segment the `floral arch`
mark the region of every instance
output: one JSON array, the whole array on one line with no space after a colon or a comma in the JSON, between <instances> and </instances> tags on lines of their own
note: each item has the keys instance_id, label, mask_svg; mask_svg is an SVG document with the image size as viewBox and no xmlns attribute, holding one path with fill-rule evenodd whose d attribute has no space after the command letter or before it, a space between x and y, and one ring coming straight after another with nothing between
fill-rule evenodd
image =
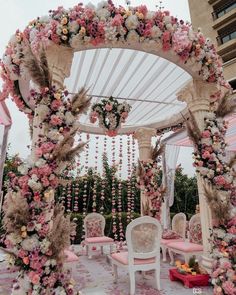
<instances>
[{"instance_id":1,"label":"floral arch","mask_svg":"<svg viewBox=\"0 0 236 295\"><path fill-rule=\"evenodd\" d=\"M191 113L189 128L196 142L196 159L195 164L198 168L200 204L203 220L203 224L205 255L209 254L208 238L211 225L211 213L205 202L211 199L204 188L205 179L210 180L206 183L218 193L217 197L219 202L222 191L226 199L225 210L232 211L235 204L234 183L230 168L218 157L224 153L224 141L220 148L220 153L216 150L213 169L208 156L202 148L205 143L201 141L209 126L217 125L219 135L210 134L207 138L212 138L211 147L218 137L222 139L224 135L223 119L216 123L214 111L219 118L224 116L217 111L225 100L226 94L230 91L222 73L222 63L213 45L200 31L194 32L190 25L178 20L166 11L149 12L145 5L133 8L115 7L112 2L100 3L97 8L80 4L68 10L61 7L51 11L48 17L42 17L32 21L23 32L18 31L11 39L1 62L3 85L1 101L11 95L20 110L28 114L32 131L32 151L30 160L21 167L18 175L12 175L11 185L5 205L5 214L4 221L7 234L4 240L20 268L20 275L13 289L12 294L23 292L30 294L63 294L73 294L73 288L69 276L62 271L60 258L63 250L69 243L69 233L62 232L64 227L72 227L67 219L63 217L63 208L54 204L54 190L61 172L80 150L81 146L72 148L77 127L77 117L89 106L86 91L82 90L70 98L67 90L63 89L64 78L69 76L74 52L94 48L128 48L143 51L157 55L177 64L193 76L193 80L179 95L179 99L186 102ZM211 210L214 217L224 228L226 234L234 225L231 213L218 220L217 211ZM218 168L218 182L207 176L206 171ZM222 294L216 290L220 287L224 291L223 281L219 278L216 284L215 293ZM58 248L56 237L62 234L65 242ZM231 264L231 253L224 258ZM33 81L36 89L29 90ZM221 263L219 254L216 263ZM37 264L30 263L33 257ZM54 227L59 224L61 231ZM231 281L226 279L227 283L232 286ZM213 115L206 119L208 113ZM198 127L196 136L194 129Z\"/></svg>"}]
</instances>

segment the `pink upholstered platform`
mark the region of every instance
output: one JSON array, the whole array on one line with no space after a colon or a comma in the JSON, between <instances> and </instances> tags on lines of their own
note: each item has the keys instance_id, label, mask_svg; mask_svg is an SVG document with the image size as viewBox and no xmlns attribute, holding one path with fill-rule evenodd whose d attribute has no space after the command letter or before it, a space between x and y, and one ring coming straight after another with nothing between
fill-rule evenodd
<instances>
[{"instance_id":1,"label":"pink upholstered platform","mask_svg":"<svg viewBox=\"0 0 236 295\"><path fill-rule=\"evenodd\" d=\"M128 265L128 252L122 252L118 253L115 253L111 254L111 257L122 264L127 265ZM149 258L151 259L136 259L134 260L136 265L147 264L155 263L155 259L153 258Z\"/></svg>"},{"instance_id":2,"label":"pink upholstered platform","mask_svg":"<svg viewBox=\"0 0 236 295\"><path fill-rule=\"evenodd\" d=\"M64 253L66 256L66 262L71 262L78 261L79 259L79 257L71 251L69 250L65 250Z\"/></svg>"},{"instance_id":3,"label":"pink upholstered platform","mask_svg":"<svg viewBox=\"0 0 236 295\"><path fill-rule=\"evenodd\" d=\"M114 242L114 240L113 239L109 237L104 236L102 237L96 237L86 238L85 241L87 243L105 243Z\"/></svg>"},{"instance_id":4,"label":"pink upholstered platform","mask_svg":"<svg viewBox=\"0 0 236 295\"><path fill-rule=\"evenodd\" d=\"M203 251L203 246L198 244L187 242L170 242L172 243L168 243L168 248L173 249L179 250L184 252L188 252Z\"/></svg>"}]
</instances>

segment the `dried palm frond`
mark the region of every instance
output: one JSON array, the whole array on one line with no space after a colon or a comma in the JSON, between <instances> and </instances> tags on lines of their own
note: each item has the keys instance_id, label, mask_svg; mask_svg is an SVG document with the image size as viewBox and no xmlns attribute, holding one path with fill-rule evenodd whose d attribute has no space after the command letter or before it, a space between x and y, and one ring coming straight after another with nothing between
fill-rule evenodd
<instances>
[{"instance_id":1,"label":"dried palm frond","mask_svg":"<svg viewBox=\"0 0 236 295\"><path fill-rule=\"evenodd\" d=\"M228 163L228 165L231 169L236 163L236 152L231 158Z\"/></svg>"},{"instance_id":2,"label":"dried palm frond","mask_svg":"<svg viewBox=\"0 0 236 295\"><path fill-rule=\"evenodd\" d=\"M136 168L136 176L140 178L141 179L143 179L144 178L145 172L142 164L140 160L138 160L138 166Z\"/></svg>"},{"instance_id":3,"label":"dried palm frond","mask_svg":"<svg viewBox=\"0 0 236 295\"><path fill-rule=\"evenodd\" d=\"M90 104L91 98L90 96L90 99L87 95L88 90L85 90L85 88L81 88L79 92L72 97L72 113L75 115L81 114L86 112Z\"/></svg>"},{"instance_id":4,"label":"dried palm frond","mask_svg":"<svg viewBox=\"0 0 236 295\"><path fill-rule=\"evenodd\" d=\"M154 161L162 154L164 150L164 146L161 142L161 141L160 137L156 142L155 147L151 147L151 159Z\"/></svg>"},{"instance_id":5,"label":"dried palm frond","mask_svg":"<svg viewBox=\"0 0 236 295\"><path fill-rule=\"evenodd\" d=\"M16 193L12 192L9 192L6 196L6 198L3 207L4 212L3 223L3 228L9 233L18 231L23 226L27 225L29 221L30 216L29 211L29 207L25 197L22 196L20 192Z\"/></svg>"},{"instance_id":6,"label":"dried palm frond","mask_svg":"<svg viewBox=\"0 0 236 295\"><path fill-rule=\"evenodd\" d=\"M85 143L83 142L79 144L75 147L65 152L64 153L65 148L63 149L60 157L59 160L69 162L71 162L74 158L76 156L81 152L82 152L84 148L87 143L87 142Z\"/></svg>"},{"instance_id":7,"label":"dried palm frond","mask_svg":"<svg viewBox=\"0 0 236 295\"><path fill-rule=\"evenodd\" d=\"M216 189L211 185L210 185L205 182L203 185L203 187L207 202L208 203L211 210L214 218L218 220L219 222L223 222L229 218L230 198L229 194L227 197L227 192L221 191ZM225 197L221 194L226 193Z\"/></svg>"},{"instance_id":8,"label":"dried palm frond","mask_svg":"<svg viewBox=\"0 0 236 295\"><path fill-rule=\"evenodd\" d=\"M74 228L74 224L71 224L70 220L70 216L68 214L65 218L64 213L64 208L62 204L56 204L55 208L54 209L53 222L53 226L51 230L49 235L49 239L51 243L51 247L53 258L54 258L59 261L63 261L64 257L63 252L64 254L64 250L70 246L70 242L71 234L73 234Z\"/></svg>"},{"instance_id":9,"label":"dried palm frond","mask_svg":"<svg viewBox=\"0 0 236 295\"><path fill-rule=\"evenodd\" d=\"M193 141L194 145L196 145L197 146L199 141L201 138L201 132L199 128L195 118L191 111L189 109L189 112L190 116L188 121L186 121L187 132L190 139Z\"/></svg>"},{"instance_id":10,"label":"dried palm frond","mask_svg":"<svg viewBox=\"0 0 236 295\"><path fill-rule=\"evenodd\" d=\"M50 87L51 83L51 77L48 65L45 51L42 49L39 56L39 61L33 53L30 47L31 46L27 46L27 51L24 57L24 63L25 67L29 70L30 75L34 83L43 88L44 87Z\"/></svg>"},{"instance_id":11,"label":"dried palm frond","mask_svg":"<svg viewBox=\"0 0 236 295\"><path fill-rule=\"evenodd\" d=\"M228 95L225 95L221 100L217 108L216 112L215 112L217 117L222 117L222 118L236 111L236 105L234 99Z\"/></svg>"}]
</instances>

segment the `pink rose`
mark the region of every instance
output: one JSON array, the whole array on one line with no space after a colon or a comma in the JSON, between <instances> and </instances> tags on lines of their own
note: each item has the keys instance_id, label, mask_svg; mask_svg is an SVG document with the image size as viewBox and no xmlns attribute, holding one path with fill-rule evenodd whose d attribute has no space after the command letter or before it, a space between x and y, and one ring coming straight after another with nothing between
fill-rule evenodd
<instances>
[{"instance_id":1,"label":"pink rose","mask_svg":"<svg viewBox=\"0 0 236 295\"><path fill-rule=\"evenodd\" d=\"M108 104L105 105L105 110L109 112L110 111L114 108L113 107L112 105L108 103Z\"/></svg>"},{"instance_id":2,"label":"pink rose","mask_svg":"<svg viewBox=\"0 0 236 295\"><path fill-rule=\"evenodd\" d=\"M222 284L223 291L224 289L225 294L231 295L236 294L236 288L233 282L229 281L227 281Z\"/></svg>"},{"instance_id":3,"label":"pink rose","mask_svg":"<svg viewBox=\"0 0 236 295\"><path fill-rule=\"evenodd\" d=\"M106 135L110 136L111 137L116 136L117 135L117 131L115 130L108 130L107 132L106 130Z\"/></svg>"},{"instance_id":4,"label":"pink rose","mask_svg":"<svg viewBox=\"0 0 236 295\"><path fill-rule=\"evenodd\" d=\"M210 152L205 150L202 154L202 158L205 159L210 158L211 155Z\"/></svg>"},{"instance_id":5,"label":"pink rose","mask_svg":"<svg viewBox=\"0 0 236 295\"><path fill-rule=\"evenodd\" d=\"M38 169L39 170L39 174L43 176L49 176L52 172L52 170L48 164L47 164L43 166Z\"/></svg>"},{"instance_id":6,"label":"pink rose","mask_svg":"<svg viewBox=\"0 0 236 295\"><path fill-rule=\"evenodd\" d=\"M224 176L220 175L215 177L214 178L214 182L217 184L215 185L219 185L222 186L226 184L226 180L225 180Z\"/></svg>"},{"instance_id":7,"label":"pink rose","mask_svg":"<svg viewBox=\"0 0 236 295\"><path fill-rule=\"evenodd\" d=\"M54 126L61 125L62 123L61 117L60 119L58 116L54 115L52 115L50 121L50 123Z\"/></svg>"},{"instance_id":8,"label":"pink rose","mask_svg":"<svg viewBox=\"0 0 236 295\"><path fill-rule=\"evenodd\" d=\"M50 184L47 176L43 176L45 177L41 178L42 183L44 187L48 187L49 185Z\"/></svg>"},{"instance_id":9,"label":"pink rose","mask_svg":"<svg viewBox=\"0 0 236 295\"><path fill-rule=\"evenodd\" d=\"M19 177L18 182L20 187L23 189L23 188L28 189L28 183L29 177L30 176L27 175Z\"/></svg>"},{"instance_id":10,"label":"pink rose","mask_svg":"<svg viewBox=\"0 0 236 295\"><path fill-rule=\"evenodd\" d=\"M22 258L22 259L26 256L27 256L28 253L22 249L20 249L18 253L18 257Z\"/></svg>"},{"instance_id":11,"label":"pink rose","mask_svg":"<svg viewBox=\"0 0 236 295\"><path fill-rule=\"evenodd\" d=\"M117 14L113 19L111 25L114 26L121 26L124 21L123 17L119 14Z\"/></svg>"},{"instance_id":12,"label":"pink rose","mask_svg":"<svg viewBox=\"0 0 236 295\"><path fill-rule=\"evenodd\" d=\"M56 99L52 101L51 106L52 110L56 111L62 106L62 102L63 101L59 100Z\"/></svg>"},{"instance_id":13,"label":"pink rose","mask_svg":"<svg viewBox=\"0 0 236 295\"><path fill-rule=\"evenodd\" d=\"M202 138L210 138L211 136L211 134L209 130L206 130L202 132Z\"/></svg>"},{"instance_id":14,"label":"pink rose","mask_svg":"<svg viewBox=\"0 0 236 295\"><path fill-rule=\"evenodd\" d=\"M39 284L40 280L40 279L39 275L35 272L34 271L30 271L28 276L29 276L30 281L34 284Z\"/></svg>"},{"instance_id":15,"label":"pink rose","mask_svg":"<svg viewBox=\"0 0 236 295\"><path fill-rule=\"evenodd\" d=\"M128 116L128 112L122 112L121 115L122 118L126 119Z\"/></svg>"},{"instance_id":16,"label":"pink rose","mask_svg":"<svg viewBox=\"0 0 236 295\"><path fill-rule=\"evenodd\" d=\"M41 149L43 154L46 153L50 153L54 148L55 146L56 145L51 142L46 142L42 144L40 148Z\"/></svg>"}]
</instances>

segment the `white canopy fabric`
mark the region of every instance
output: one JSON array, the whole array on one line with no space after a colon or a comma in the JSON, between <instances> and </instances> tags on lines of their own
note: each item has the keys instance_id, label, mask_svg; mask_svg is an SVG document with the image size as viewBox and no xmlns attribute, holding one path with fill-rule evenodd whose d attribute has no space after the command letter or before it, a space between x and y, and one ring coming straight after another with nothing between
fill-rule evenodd
<instances>
[{"instance_id":1,"label":"white canopy fabric","mask_svg":"<svg viewBox=\"0 0 236 295\"><path fill-rule=\"evenodd\" d=\"M89 88L88 94L93 95L92 103L97 101L104 97L126 98L132 109L125 124L122 124L122 128L120 133L126 133L131 131L139 126L148 126L152 127L156 126L163 121L168 122L168 118L175 121L183 120L179 113L184 112L186 104L177 100L176 93L193 78L187 72L177 65L161 57L152 54L130 49L112 48L101 48L75 52L70 77L66 79L65 83L69 91L73 93L77 92L82 87ZM87 115L83 115L80 119L80 130L93 133L105 133L95 124L91 124Z\"/></svg>"}]
</instances>

